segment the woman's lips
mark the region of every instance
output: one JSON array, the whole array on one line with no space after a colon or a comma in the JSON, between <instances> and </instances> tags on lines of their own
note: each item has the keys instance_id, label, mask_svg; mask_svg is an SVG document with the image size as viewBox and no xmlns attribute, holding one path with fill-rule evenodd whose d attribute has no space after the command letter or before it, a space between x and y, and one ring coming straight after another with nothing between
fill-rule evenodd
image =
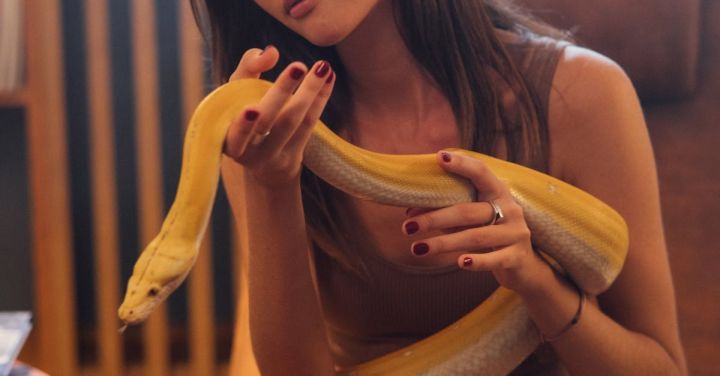
<instances>
[{"instance_id":1,"label":"woman's lips","mask_svg":"<svg viewBox=\"0 0 720 376\"><path fill-rule=\"evenodd\" d=\"M316 4L317 0L286 0L284 5L287 14L294 18L302 18L311 11L312 11Z\"/></svg>"}]
</instances>

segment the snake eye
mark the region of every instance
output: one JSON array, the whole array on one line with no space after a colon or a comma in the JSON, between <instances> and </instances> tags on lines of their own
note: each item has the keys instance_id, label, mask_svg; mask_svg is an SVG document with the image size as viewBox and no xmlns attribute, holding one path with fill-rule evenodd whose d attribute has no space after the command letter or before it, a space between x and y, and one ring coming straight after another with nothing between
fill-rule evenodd
<instances>
[{"instance_id":1,"label":"snake eye","mask_svg":"<svg viewBox=\"0 0 720 376\"><path fill-rule=\"evenodd\" d=\"M159 291L158 290L157 288L151 288L148 292L148 296L149 296L153 297L157 295Z\"/></svg>"}]
</instances>

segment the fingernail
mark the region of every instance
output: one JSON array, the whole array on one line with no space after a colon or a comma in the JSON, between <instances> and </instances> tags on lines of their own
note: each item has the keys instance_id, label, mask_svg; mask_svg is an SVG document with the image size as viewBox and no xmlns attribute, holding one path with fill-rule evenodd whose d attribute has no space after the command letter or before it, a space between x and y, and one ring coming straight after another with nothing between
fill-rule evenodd
<instances>
[{"instance_id":1,"label":"fingernail","mask_svg":"<svg viewBox=\"0 0 720 376\"><path fill-rule=\"evenodd\" d=\"M414 255L419 256L426 255L429 251L429 246L425 243L417 243L412 247L412 251Z\"/></svg>"},{"instance_id":2,"label":"fingernail","mask_svg":"<svg viewBox=\"0 0 720 376\"><path fill-rule=\"evenodd\" d=\"M412 221L405 224L405 230L408 235L411 235L415 233L419 230L419 226L417 222L413 221Z\"/></svg>"},{"instance_id":3,"label":"fingernail","mask_svg":"<svg viewBox=\"0 0 720 376\"><path fill-rule=\"evenodd\" d=\"M245 119L248 121L254 121L258 118L259 114L259 112L255 110L247 110L245 113Z\"/></svg>"},{"instance_id":4,"label":"fingernail","mask_svg":"<svg viewBox=\"0 0 720 376\"><path fill-rule=\"evenodd\" d=\"M463 260L463 267L468 267L472 266L473 262L472 258L468 257L465 257Z\"/></svg>"},{"instance_id":5,"label":"fingernail","mask_svg":"<svg viewBox=\"0 0 720 376\"><path fill-rule=\"evenodd\" d=\"M451 161L452 158L450 154L446 152L442 152L441 154L442 160L446 163L452 162Z\"/></svg>"},{"instance_id":6,"label":"fingernail","mask_svg":"<svg viewBox=\"0 0 720 376\"><path fill-rule=\"evenodd\" d=\"M330 68L329 64L325 61L323 61L316 67L315 72L316 76L320 77L321 78L323 77L329 72Z\"/></svg>"},{"instance_id":7,"label":"fingernail","mask_svg":"<svg viewBox=\"0 0 720 376\"><path fill-rule=\"evenodd\" d=\"M326 81L326 84L328 84L332 81L335 76L334 71L331 71L329 76Z\"/></svg>"},{"instance_id":8,"label":"fingernail","mask_svg":"<svg viewBox=\"0 0 720 376\"><path fill-rule=\"evenodd\" d=\"M292 79L299 80L304 75L304 71L301 69L297 67L293 67L290 71L290 76Z\"/></svg>"}]
</instances>

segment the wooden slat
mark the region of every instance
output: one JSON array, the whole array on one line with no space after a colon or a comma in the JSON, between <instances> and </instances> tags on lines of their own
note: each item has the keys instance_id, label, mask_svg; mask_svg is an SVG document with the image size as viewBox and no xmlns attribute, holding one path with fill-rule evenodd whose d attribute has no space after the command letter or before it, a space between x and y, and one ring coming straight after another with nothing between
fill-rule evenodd
<instances>
[{"instance_id":1,"label":"wooden slat","mask_svg":"<svg viewBox=\"0 0 720 376\"><path fill-rule=\"evenodd\" d=\"M148 244L160 229L163 212L162 187L162 168L160 158L161 147L159 125L159 110L157 70L157 53L155 37L155 15L154 2L146 0L132 0L131 7L134 76L136 113L136 138L139 208L139 238L142 246ZM169 375L170 371L167 305L163 304L151 316L144 327L146 375Z\"/></svg>"},{"instance_id":2,"label":"wooden slat","mask_svg":"<svg viewBox=\"0 0 720 376\"><path fill-rule=\"evenodd\" d=\"M37 335L40 354L38 367L53 375L76 375L78 368L73 263L67 156L63 68L61 13L59 0L25 1L25 27L27 59L27 125L30 196L32 216L32 227L35 300L35 331Z\"/></svg>"},{"instance_id":3,"label":"wooden slat","mask_svg":"<svg viewBox=\"0 0 720 376\"><path fill-rule=\"evenodd\" d=\"M111 92L110 57L108 47L108 13L106 0L85 0L85 9L88 79L89 122L92 201L94 228L93 241L95 263L96 303L98 337L99 373L105 375L119 375L123 374L122 363L122 342L118 330L119 322L116 314L119 301L118 220L117 198L116 187Z\"/></svg>"},{"instance_id":4,"label":"wooden slat","mask_svg":"<svg viewBox=\"0 0 720 376\"><path fill-rule=\"evenodd\" d=\"M214 317L213 312L214 304L212 290L212 244L208 230L201 246L200 253L189 279L189 334L190 368L193 375L207 375L216 374L215 355ZM192 113L202 98L203 90L202 41L194 22L189 2L180 0L179 9L180 61L183 102L183 123L187 124Z\"/></svg>"},{"instance_id":5,"label":"wooden slat","mask_svg":"<svg viewBox=\"0 0 720 376\"><path fill-rule=\"evenodd\" d=\"M179 11L179 29L181 56L180 60L183 89L183 109L184 114L183 119L186 125L195 108L204 95L204 67L202 62L203 46L202 38L195 24L191 9L188 1L183 0L179 0L180 4Z\"/></svg>"},{"instance_id":6,"label":"wooden slat","mask_svg":"<svg viewBox=\"0 0 720 376\"><path fill-rule=\"evenodd\" d=\"M27 92L23 89L19 89L14 91L8 92L0 92L0 107L19 107L23 106L27 104Z\"/></svg>"}]
</instances>

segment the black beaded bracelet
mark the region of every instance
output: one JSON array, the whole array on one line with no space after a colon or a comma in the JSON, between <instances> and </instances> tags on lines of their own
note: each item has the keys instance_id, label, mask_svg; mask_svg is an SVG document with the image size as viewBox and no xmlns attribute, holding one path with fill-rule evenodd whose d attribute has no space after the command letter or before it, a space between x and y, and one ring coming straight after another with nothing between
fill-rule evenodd
<instances>
[{"instance_id":1,"label":"black beaded bracelet","mask_svg":"<svg viewBox=\"0 0 720 376\"><path fill-rule=\"evenodd\" d=\"M586 299L585 293L578 287L574 285L579 295L579 304L576 312L572 319L556 334L551 336L545 336L538 328L538 333L541 339L541 343L547 343L552 342L560 338L564 334L577 324L580 320L585 303Z\"/></svg>"}]
</instances>

